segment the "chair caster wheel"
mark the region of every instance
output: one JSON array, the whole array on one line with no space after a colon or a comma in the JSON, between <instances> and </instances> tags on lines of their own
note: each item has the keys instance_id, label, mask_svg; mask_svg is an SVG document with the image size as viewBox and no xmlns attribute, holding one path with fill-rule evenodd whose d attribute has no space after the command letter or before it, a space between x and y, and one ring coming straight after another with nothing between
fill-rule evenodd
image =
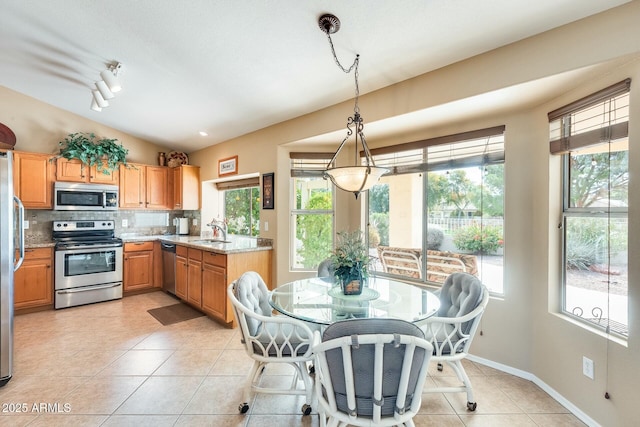
<instances>
[{"instance_id":1,"label":"chair caster wheel","mask_svg":"<svg viewBox=\"0 0 640 427\"><path fill-rule=\"evenodd\" d=\"M310 414L312 409L310 405L306 404L305 403L302 407L302 414L306 416Z\"/></svg>"},{"instance_id":2,"label":"chair caster wheel","mask_svg":"<svg viewBox=\"0 0 640 427\"><path fill-rule=\"evenodd\" d=\"M475 411L477 407L477 402L467 402L467 409L470 411Z\"/></svg>"},{"instance_id":3,"label":"chair caster wheel","mask_svg":"<svg viewBox=\"0 0 640 427\"><path fill-rule=\"evenodd\" d=\"M247 412L249 410L249 406L248 403L244 402L245 403L241 403L238 408L239 412L243 414Z\"/></svg>"},{"instance_id":4,"label":"chair caster wheel","mask_svg":"<svg viewBox=\"0 0 640 427\"><path fill-rule=\"evenodd\" d=\"M443 371L443 365L442 363L438 363L437 366L437 370L441 372Z\"/></svg>"}]
</instances>

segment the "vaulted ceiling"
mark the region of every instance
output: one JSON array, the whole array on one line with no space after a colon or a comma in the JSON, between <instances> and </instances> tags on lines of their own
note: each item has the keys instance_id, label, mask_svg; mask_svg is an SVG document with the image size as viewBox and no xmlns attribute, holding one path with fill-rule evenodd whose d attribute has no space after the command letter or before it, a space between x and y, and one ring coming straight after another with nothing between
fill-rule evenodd
<instances>
[{"instance_id":1,"label":"vaulted ceiling","mask_svg":"<svg viewBox=\"0 0 640 427\"><path fill-rule=\"evenodd\" d=\"M354 94L353 78L345 75L334 63L325 34L317 27L318 16L329 12L339 17L343 26L332 38L341 62L350 65L356 52L360 54L360 93L370 92L625 3L629 0L420 0L386 1L354 0L302 1L298 0L230 1L120 0L98 1L74 0L3 0L0 21L0 85L148 141L171 148L191 152L352 98ZM100 113L90 109L92 91L101 71L114 61L124 64L119 76L123 88ZM389 120L374 124L371 129L381 133L402 126L402 121ZM531 93L540 93L539 83L533 83ZM467 107L460 105L450 110L462 113ZM207 131L208 137L199 136L198 131ZM475 99L485 105L488 99Z\"/></svg>"}]
</instances>

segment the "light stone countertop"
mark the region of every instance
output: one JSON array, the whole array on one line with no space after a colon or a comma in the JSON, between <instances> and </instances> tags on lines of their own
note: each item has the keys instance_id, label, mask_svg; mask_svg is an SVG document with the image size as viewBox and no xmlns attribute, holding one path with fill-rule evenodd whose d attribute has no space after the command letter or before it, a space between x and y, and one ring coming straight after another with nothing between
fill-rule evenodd
<instances>
[{"instance_id":1,"label":"light stone countertop","mask_svg":"<svg viewBox=\"0 0 640 427\"><path fill-rule=\"evenodd\" d=\"M222 254L238 253L243 252L252 252L273 249L271 239L267 239L243 236L230 235L227 237L228 243L216 242L212 242L211 239L204 239L199 236L175 235L160 235L128 236L122 235L123 243L134 242L154 241L158 240L168 243L172 243L180 245Z\"/></svg>"}]
</instances>

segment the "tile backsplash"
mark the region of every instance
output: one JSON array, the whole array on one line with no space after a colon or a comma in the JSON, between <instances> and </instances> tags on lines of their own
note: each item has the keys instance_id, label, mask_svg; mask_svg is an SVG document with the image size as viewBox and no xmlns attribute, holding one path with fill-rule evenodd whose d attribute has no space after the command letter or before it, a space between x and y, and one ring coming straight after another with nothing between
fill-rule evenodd
<instances>
[{"instance_id":1,"label":"tile backsplash","mask_svg":"<svg viewBox=\"0 0 640 427\"><path fill-rule=\"evenodd\" d=\"M39 243L51 241L52 227L53 221L68 220L113 220L115 224L115 233L117 237L125 236L175 234L174 218L185 217L189 218L190 230L190 235L200 235L200 211L139 211L133 210L103 211L71 211L33 210L26 209L24 219L29 222L28 227L25 231L25 243ZM197 225L193 225L193 219L197 219ZM125 221L127 226L123 227Z\"/></svg>"}]
</instances>

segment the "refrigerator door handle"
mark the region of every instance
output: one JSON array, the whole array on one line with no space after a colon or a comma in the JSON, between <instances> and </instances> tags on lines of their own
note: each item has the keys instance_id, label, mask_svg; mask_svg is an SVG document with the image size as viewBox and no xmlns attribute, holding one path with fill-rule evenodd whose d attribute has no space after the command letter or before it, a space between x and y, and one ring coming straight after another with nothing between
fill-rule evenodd
<instances>
[{"instance_id":1,"label":"refrigerator door handle","mask_svg":"<svg viewBox=\"0 0 640 427\"><path fill-rule=\"evenodd\" d=\"M19 257L14 266L14 271L18 270L22 264L24 260L25 255L24 232L24 205L18 197L14 196L14 200L18 207L18 223L19 245Z\"/></svg>"}]
</instances>

